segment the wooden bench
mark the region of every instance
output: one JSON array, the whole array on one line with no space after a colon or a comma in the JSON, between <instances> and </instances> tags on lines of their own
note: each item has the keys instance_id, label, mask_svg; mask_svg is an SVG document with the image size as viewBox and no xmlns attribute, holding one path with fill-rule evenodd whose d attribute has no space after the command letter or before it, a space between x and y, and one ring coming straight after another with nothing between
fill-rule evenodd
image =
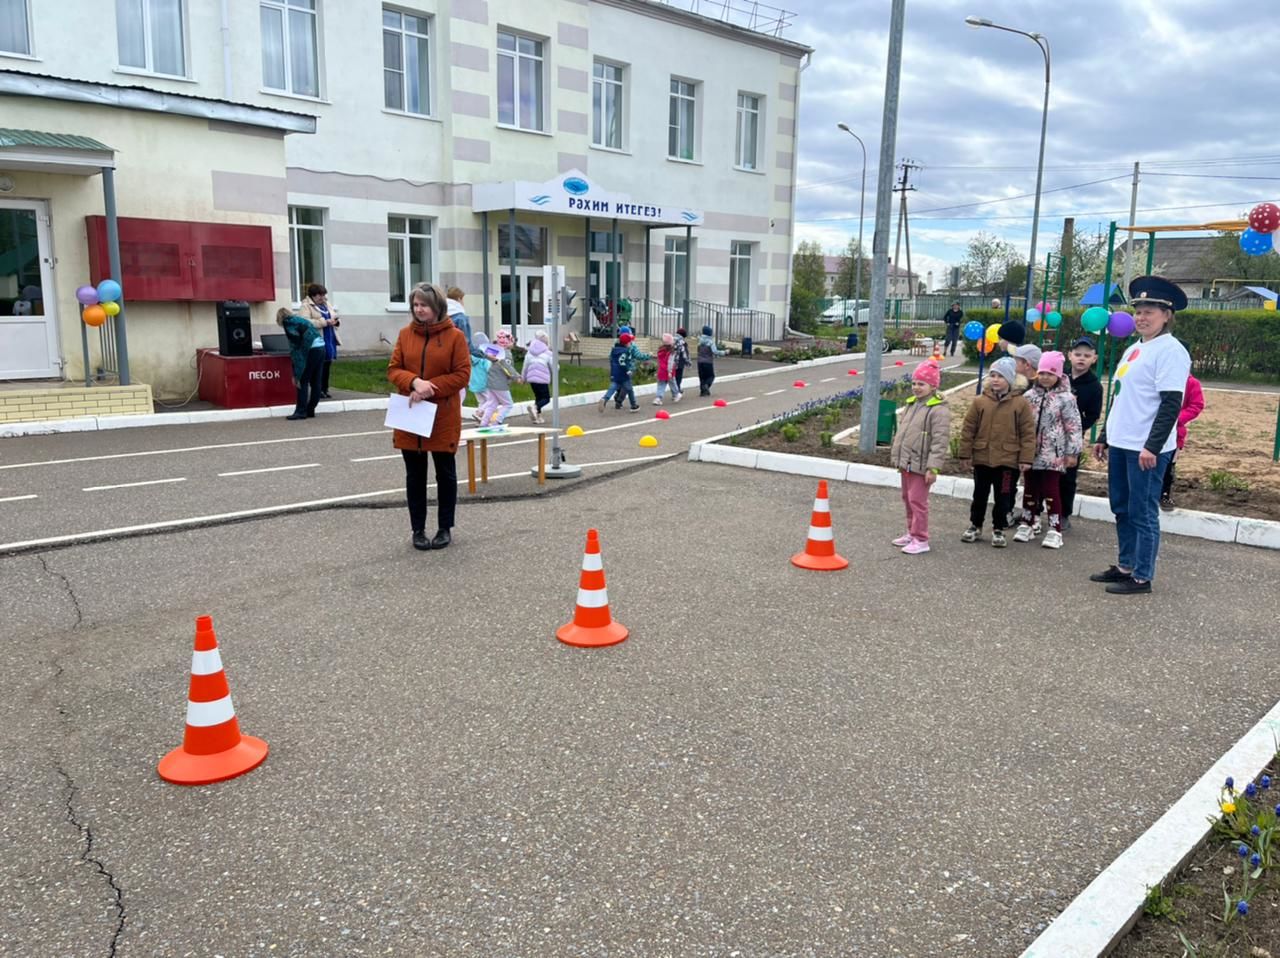
<instances>
[{"instance_id":1,"label":"wooden bench","mask_svg":"<svg viewBox=\"0 0 1280 958\"><path fill-rule=\"evenodd\" d=\"M569 332L564 338L560 352L560 356L567 358L571 364L575 359L581 367L583 355L580 341L576 332Z\"/></svg>"}]
</instances>

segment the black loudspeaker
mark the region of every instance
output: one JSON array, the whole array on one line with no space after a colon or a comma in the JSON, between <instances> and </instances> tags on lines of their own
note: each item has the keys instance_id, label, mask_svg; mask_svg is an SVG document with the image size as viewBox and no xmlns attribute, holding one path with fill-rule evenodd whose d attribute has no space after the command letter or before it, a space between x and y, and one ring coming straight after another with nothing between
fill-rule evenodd
<instances>
[{"instance_id":1,"label":"black loudspeaker","mask_svg":"<svg viewBox=\"0 0 1280 958\"><path fill-rule=\"evenodd\" d=\"M224 356L250 356L254 353L251 331L251 316L249 304L244 301L223 301L216 304L219 347L219 353Z\"/></svg>"}]
</instances>

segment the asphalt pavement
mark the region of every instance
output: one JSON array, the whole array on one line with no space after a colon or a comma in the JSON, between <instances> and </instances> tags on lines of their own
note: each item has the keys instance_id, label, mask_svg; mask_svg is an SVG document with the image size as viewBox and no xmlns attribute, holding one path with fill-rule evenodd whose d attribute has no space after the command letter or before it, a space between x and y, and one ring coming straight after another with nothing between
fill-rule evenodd
<instances>
[{"instance_id":1,"label":"asphalt pavement","mask_svg":"<svg viewBox=\"0 0 1280 958\"><path fill-rule=\"evenodd\" d=\"M814 480L675 460L631 463L553 494L462 502L454 546L440 553L411 550L403 510L372 501L0 557L0 647L5 651L0 832L6 907L0 910L0 953L13 955L1012 956L1280 696L1280 678L1265 666L1279 608L1280 555L1267 551L1166 536L1154 596L1109 597L1084 577L1112 557L1112 527L1078 520L1063 551L961 544L965 504L934 500L934 552L907 558L887 544L902 524L896 491L843 484L831 487L836 547L852 561L845 573L803 573L787 560L805 541ZM154 766L182 737L194 616L212 614L242 728L271 744L266 764L235 781L194 789L162 783ZM576 650L554 641L554 629L572 617L586 528L599 528L612 611L632 636L609 650ZM667 422L702 436L760 416L757 401ZM223 471L221 453L169 453L111 461L157 460ZM598 434L592 457L635 451L635 429ZM23 467L24 481L51 499L63 467ZM74 515L105 525L133 517L114 503L95 515L87 494ZM57 445L24 446L24 460L74 457ZM114 434L122 453L158 448L144 436ZM351 437L325 441L350 459L367 450ZM68 491L112 471L68 475ZM236 494L210 482L219 509Z\"/></svg>"}]
</instances>

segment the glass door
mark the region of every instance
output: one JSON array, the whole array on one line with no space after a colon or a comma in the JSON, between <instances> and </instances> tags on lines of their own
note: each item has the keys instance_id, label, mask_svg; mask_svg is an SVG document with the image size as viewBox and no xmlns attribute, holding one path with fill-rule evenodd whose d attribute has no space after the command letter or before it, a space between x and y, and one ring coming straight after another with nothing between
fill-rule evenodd
<instances>
[{"instance_id":1,"label":"glass door","mask_svg":"<svg viewBox=\"0 0 1280 958\"><path fill-rule=\"evenodd\" d=\"M56 318L56 301L50 272L51 262L46 203L34 201L0 200L0 379L62 378Z\"/></svg>"}]
</instances>

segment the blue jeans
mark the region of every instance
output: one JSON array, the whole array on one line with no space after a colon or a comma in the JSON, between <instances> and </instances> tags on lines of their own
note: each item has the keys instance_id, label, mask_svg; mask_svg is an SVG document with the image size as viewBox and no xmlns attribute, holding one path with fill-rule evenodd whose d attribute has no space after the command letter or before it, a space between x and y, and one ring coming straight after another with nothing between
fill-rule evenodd
<instances>
[{"instance_id":1,"label":"blue jeans","mask_svg":"<svg viewBox=\"0 0 1280 958\"><path fill-rule=\"evenodd\" d=\"M661 399L669 388L673 398L680 394L681 390L678 383L673 380L658 380L656 390L656 398Z\"/></svg>"},{"instance_id":2,"label":"blue jeans","mask_svg":"<svg viewBox=\"0 0 1280 958\"><path fill-rule=\"evenodd\" d=\"M1110 507L1115 517L1118 543L1118 567L1131 571L1137 581L1153 580L1160 538L1159 502L1164 474L1172 458L1172 452L1159 454L1155 468L1148 470L1140 469L1138 463L1139 451L1109 447L1108 488Z\"/></svg>"},{"instance_id":3,"label":"blue jeans","mask_svg":"<svg viewBox=\"0 0 1280 958\"><path fill-rule=\"evenodd\" d=\"M617 398L617 407L621 408L622 400L624 396L628 398L632 409L638 406L631 378L629 377L623 380L612 381L602 399L603 403L607 404L616 394Z\"/></svg>"}]
</instances>

